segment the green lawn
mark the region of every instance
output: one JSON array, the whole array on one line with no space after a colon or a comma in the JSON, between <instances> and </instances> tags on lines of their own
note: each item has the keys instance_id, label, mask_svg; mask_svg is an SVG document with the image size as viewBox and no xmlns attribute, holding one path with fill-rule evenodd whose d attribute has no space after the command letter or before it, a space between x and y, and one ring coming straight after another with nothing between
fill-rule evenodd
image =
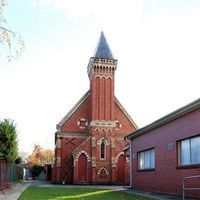
<instances>
[{"instance_id":1,"label":"green lawn","mask_svg":"<svg viewBox=\"0 0 200 200\"><path fill-rule=\"evenodd\" d=\"M143 197L131 194L126 193L121 191L114 191L106 189L102 189L102 190L98 189L86 188L46 188L34 187L30 187L24 191L21 195L18 200L149 200L150 198Z\"/></svg>"}]
</instances>

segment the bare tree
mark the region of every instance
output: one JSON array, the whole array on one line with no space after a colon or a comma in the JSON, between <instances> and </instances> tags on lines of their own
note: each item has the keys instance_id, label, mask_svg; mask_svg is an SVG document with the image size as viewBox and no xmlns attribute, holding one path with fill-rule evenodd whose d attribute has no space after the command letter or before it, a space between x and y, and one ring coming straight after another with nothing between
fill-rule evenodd
<instances>
[{"instance_id":1,"label":"bare tree","mask_svg":"<svg viewBox=\"0 0 200 200\"><path fill-rule=\"evenodd\" d=\"M0 56L6 56L7 60L10 61L19 57L22 53L25 47L25 44L23 39L20 34L10 29L6 20L3 14L4 9L6 5L7 5L6 0L0 0Z\"/></svg>"}]
</instances>

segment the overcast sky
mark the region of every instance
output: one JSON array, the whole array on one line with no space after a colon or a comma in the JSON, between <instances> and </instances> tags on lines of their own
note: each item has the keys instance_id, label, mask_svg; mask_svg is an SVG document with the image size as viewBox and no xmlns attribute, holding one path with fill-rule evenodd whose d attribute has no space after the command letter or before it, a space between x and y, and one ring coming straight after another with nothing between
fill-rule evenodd
<instances>
[{"instance_id":1,"label":"overcast sky","mask_svg":"<svg viewBox=\"0 0 200 200\"><path fill-rule=\"evenodd\" d=\"M9 26L12 30L17 31L24 37L26 48L22 56L18 60L7 63L5 58L0 57L0 85L1 89L0 106L0 119L7 118L14 119L17 125L20 151L32 152L33 142L48 148L54 148L54 134L56 130L56 125L89 88L89 80L87 74L87 66L89 59L93 54L100 35L100 31L103 30L113 54L118 61L115 82L115 94L135 122L141 127L199 98L200 84L199 74L200 62L200 0L127 0L123 1L111 0L36 0L32 1L22 0L9 0L5 13Z\"/></svg>"}]
</instances>

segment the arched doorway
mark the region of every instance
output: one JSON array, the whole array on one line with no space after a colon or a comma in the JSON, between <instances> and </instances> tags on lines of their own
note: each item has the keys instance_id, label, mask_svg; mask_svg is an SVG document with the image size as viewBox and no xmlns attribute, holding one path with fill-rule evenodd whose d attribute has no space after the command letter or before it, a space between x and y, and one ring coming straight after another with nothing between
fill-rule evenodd
<instances>
[{"instance_id":1,"label":"arched doorway","mask_svg":"<svg viewBox=\"0 0 200 200\"><path fill-rule=\"evenodd\" d=\"M85 154L83 153L79 156L78 165L78 180L80 183L84 183L87 182L87 158Z\"/></svg>"},{"instance_id":2,"label":"arched doorway","mask_svg":"<svg viewBox=\"0 0 200 200\"><path fill-rule=\"evenodd\" d=\"M121 184L124 184L125 182L125 174L126 160L124 155L120 155L118 159L117 172L117 182Z\"/></svg>"}]
</instances>

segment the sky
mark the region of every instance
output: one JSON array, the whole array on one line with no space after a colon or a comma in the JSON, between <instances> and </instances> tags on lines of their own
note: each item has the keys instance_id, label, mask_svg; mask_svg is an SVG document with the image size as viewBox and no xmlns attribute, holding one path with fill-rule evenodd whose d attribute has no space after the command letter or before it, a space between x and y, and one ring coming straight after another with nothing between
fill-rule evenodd
<instances>
[{"instance_id":1,"label":"sky","mask_svg":"<svg viewBox=\"0 0 200 200\"><path fill-rule=\"evenodd\" d=\"M7 6L4 10L4 14L11 29L20 33L24 40L26 47L21 57L8 63L5 57L0 57L0 85L1 89L0 108L0 120L6 118L13 119L17 125L19 145L19 151L32 152L34 142L46 148L54 148L54 134L58 123L77 102L89 88L89 80L87 74L87 65L95 50L101 31L103 30L113 54L118 61L118 65L115 77L115 94L122 104L139 127L146 125L175 110L199 98L199 93L200 80L199 76L200 58L200 0L127 0L123 1L115 0L36 0L32 1L22 0L7 0Z\"/></svg>"}]
</instances>

